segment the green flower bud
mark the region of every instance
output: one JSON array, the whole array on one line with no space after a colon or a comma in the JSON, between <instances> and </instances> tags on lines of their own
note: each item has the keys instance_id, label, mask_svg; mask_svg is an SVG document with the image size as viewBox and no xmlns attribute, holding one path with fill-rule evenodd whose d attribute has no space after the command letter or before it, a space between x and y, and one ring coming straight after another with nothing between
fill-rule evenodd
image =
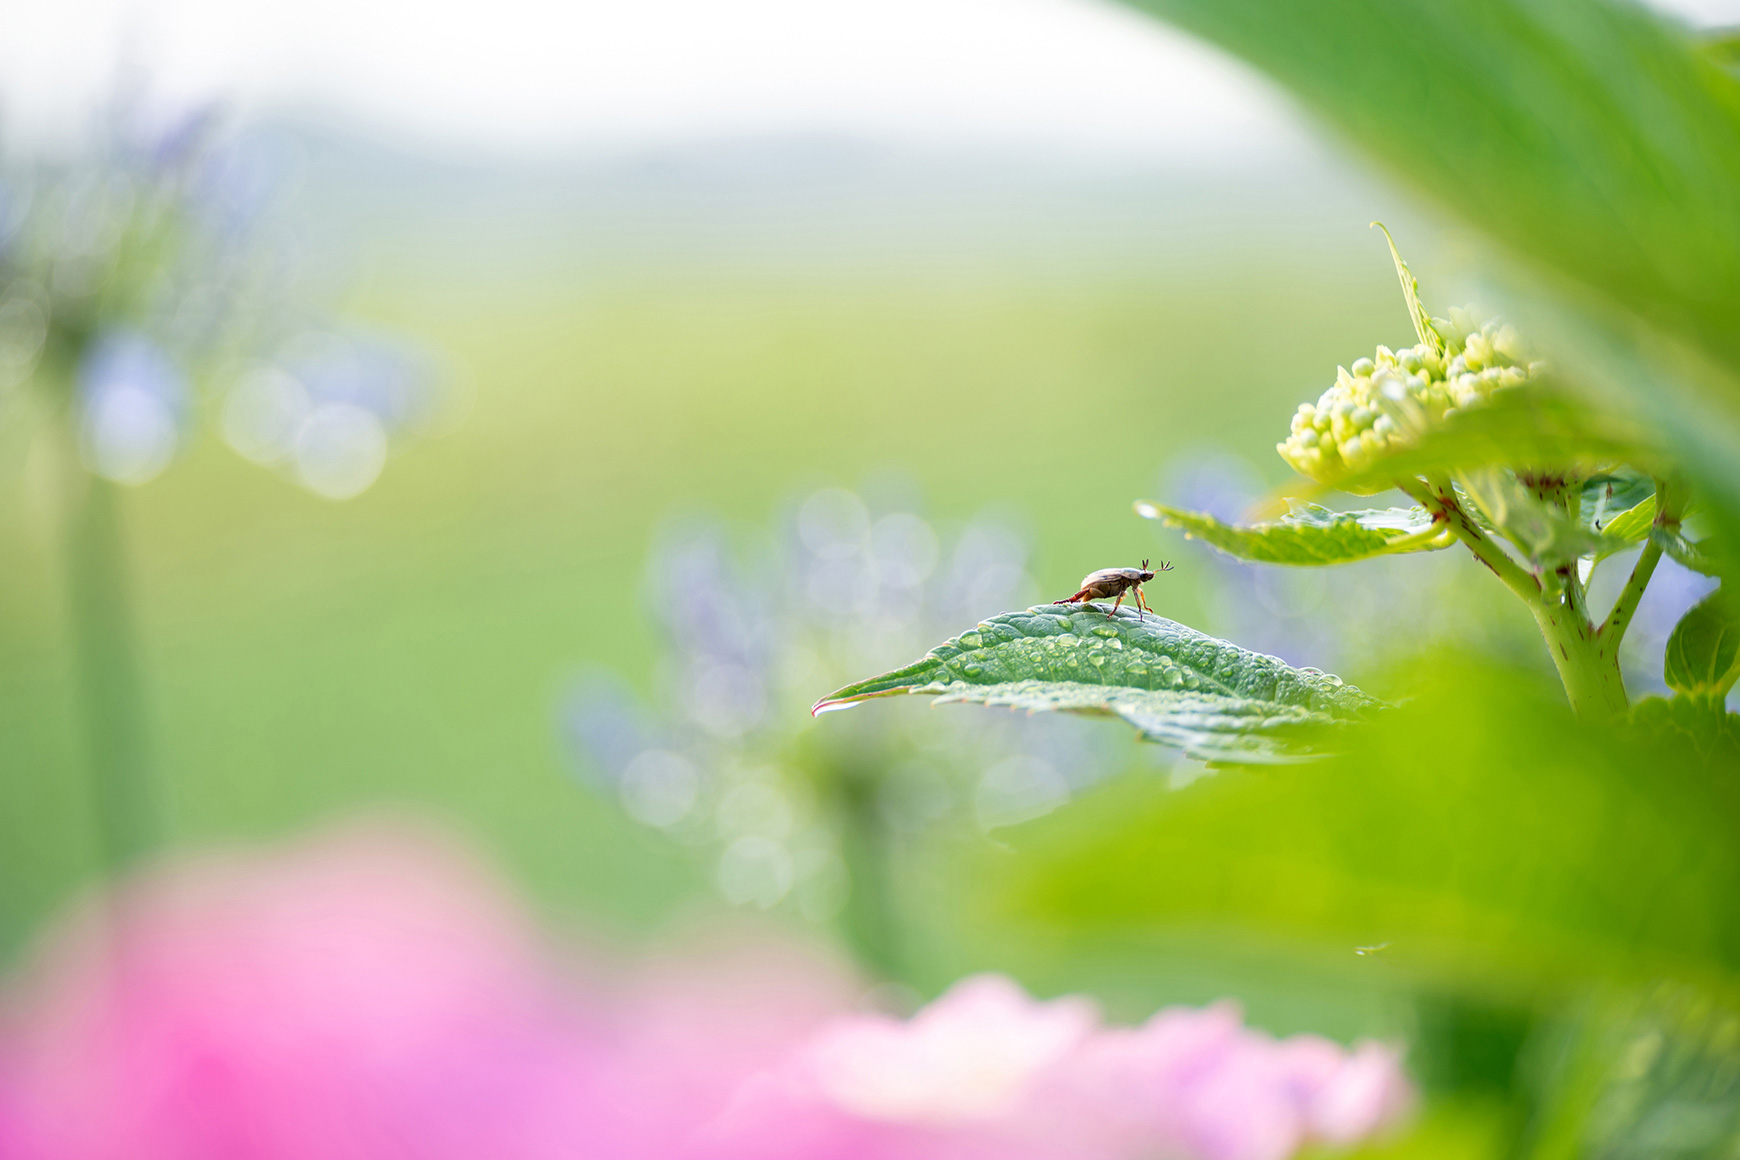
<instances>
[{"instance_id":1,"label":"green flower bud","mask_svg":"<svg viewBox=\"0 0 1740 1160\"><path fill-rule=\"evenodd\" d=\"M1525 350L1515 328L1495 320L1479 326L1465 309L1453 309L1448 320L1432 319L1433 330L1447 343L1443 355L1424 342L1397 352L1379 345L1372 357L1355 359L1350 368L1338 367L1334 384L1314 403L1301 403L1293 417L1290 438L1277 445L1278 454L1296 470L1318 482L1331 483L1391 452L1406 447L1451 412L1482 405L1495 390L1522 386L1544 369L1542 364L1525 361Z\"/></svg>"},{"instance_id":2,"label":"green flower bud","mask_svg":"<svg viewBox=\"0 0 1740 1160\"><path fill-rule=\"evenodd\" d=\"M1524 353L1520 337L1514 326L1507 323L1500 326L1493 336L1491 341L1493 348L1511 363L1520 363L1524 361Z\"/></svg>"}]
</instances>

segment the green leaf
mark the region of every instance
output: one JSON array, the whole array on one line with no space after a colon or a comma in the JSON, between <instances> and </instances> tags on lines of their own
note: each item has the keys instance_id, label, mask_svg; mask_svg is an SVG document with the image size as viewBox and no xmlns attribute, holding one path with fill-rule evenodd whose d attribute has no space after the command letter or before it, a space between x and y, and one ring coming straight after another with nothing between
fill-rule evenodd
<instances>
[{"instance_id":1,"label":"green leaf","mask_svg":"<svg viewBox=\"0 0 1740 1160\"><path fill-rule=\"evenodd\" d=\"M1640 1157L1665 1155L1664 1138L1672 1138L1671 1152L1681 1157L1733 1155L1740 1141L1735 1109L1740 1106L1740 1016L1723 990L1659 983L1624 996L1609 995L1579 1004L1573 1016L1560 1019L1531 1068L1543 1099L1536 1105L1530 1130L1533 1147L1514 1154L1534 1160L1565 1156Z\"/></svg>"},{"instance_id":2,"label":"green leaf","mask_svg":"<svg viewBox=\"0 0 1740 1160\"><path fill-rule=\"evenodd\" d=\"M1424 657L1418 673L1398 672L1410 699L1346 736L1346 751L1299 776L1271 777L1228 771L1174 789L1163 779L1135 774L1004 836L1022 855L996 874L959 873L979 888L963 910L997 915L1007 944L1045 947L1046 954L1089 958L1139 939L1203 930L1239 932L1284 948L1312 942L1346 962L1354 948L1390 942L1389 967L1418 978L1541 985L1580 992L1591 976L1703 978L1740 967L1739 801L1732 763L1711 768L1675 737L1653 738L1579 724L1552 686L1498 664L1471 666L1451 652Z\"/></svg>"},{"instance_id":3,"label":"green leaf","mask_svg":"<svg viewBox=\"0 0 1740 1160\"><path fill-rule=\"evenodd\" d=\"M1595 564L1661 533L1655 526L1657 507L1656 497L1652 494L1630 508L1601 523L1600 505L1590 505L1586 489L1583 513L1586 527L1600 536L1599 545L1593 556ZM1677 529L1672 534L1679 536Z\"/></svg>"},{"instance_id":4,"label":"green leaf","mask_svg":"<svg viewBox=\"0 0 1740 1160\"><path fill-rule=\"evenodd\" d=\"M1132 725L1147 739L1180 748L1192 757L1217 762L1258 764L1324 753L1329 733L1367 717L1384 703L1318 670L1296 668L1159 617L1124 609L1114 616L1097 607L1042 605L1024 611L1001 614L942 644L912 665L838 690L816 702L813 714L873 698L901 694L934 694L943 702L972 702L1035 711L1064 711L1118 716Z\"/></svg>"},{"instance_id":5,"label":"green leaf","mask_svg":"<svg viewBox=\"0 0 1740 1160\"><path fill-rule=\"evenodd\" d=\"M1718 589L1690 609L1675 627L1667 643L1664 667L1665 680L1670 687L1689 696L1705 697L1719 702L1740 677L1740 623L1722 590Z\"/></svg>"},{"instance_id":6,"label":"green leaf","mask_svg":"<svg viewBox=\"0 0 1740 1160\"><path fill-rule=\"evenodd\" d=\"M1582 522L1591 529L1599 531L1608 528L1619 515L1636 508L1655 493L1654 479L1647 474L1626 468L1600 472L1585 479L1581 489L1580 511ZM1652 521L1654 510L1652 506L1649 510Z\"/></svg>"},{"instance_id":7,"label":"green leaf","mask_svg":"<svg viewBox=\"0 0 1740 1160\"><path fill-rule=\"evenodd\" d=\"M1558 507L1543 501L1505 468L1487 467L1459 473L1459 488L1502 536L1518 547L1533 563L1550 567L1569 563L1587 555L1597 555L1624 547L1616 541L1611 546L1604 537Z\"/></svg>"},{"instance_id":8,"label":"green leaf","mask_svg":"<svg viewBox=\"0 0 1740 1160\"><path fill-rule=\"evenodd\" d=\"M1280 521L1249 524L1226 524L1209 514L1178 509L1142 500L1134 506L1138 514L1178 529L1233 557L1256 562L1288 565L1322 565L1344 563L1391 553L1436 550L1452 542L1449 538L1434 535L1433 520L1423 507L1338 512L1313 504L1299 504Z\"/></svg>"},{"instance_id":9,"label":"green leaf","mask_svg":"<svg viewBox=\"0 0 1740 1160\"><path fill-rule=\"evenodd\" d=\"M1555 566L1591 556L1598 561L1642 542L1651 535L1656 511L1653 494L1618 515L1604 527L1596 527L1585 495L1581 519L1575 518L1557 506L1543 502L1507 470L1489 467L1459 474L1458 495L1484 528L1504 536L1534 563Z\"/></svg>"},{"instance_id":10,"label":"green leaf","mask_svg":"<svg viewBox=\"0 0 1740 1160\"><path fill-rule=\"evenodd\" d=\"M1708 59L1732 74L1740 74L1740 29L1729 27L1705 33L1700 42L1700 46Z\"/></svg>"},{"instance_id":11,"label":"green leaf","mask_svg":"<svg viewBox=\"0 0 1740 1160\"><path fill-rule=\"evenodd\" d=\"M1731 366L1740 359L1740 217L1732 197L1740 184L1740 89L1681 30L1640 5L1613 0L1345 0L1332 6L1280 0L1128 0L1240 55L1279 82L1407 186L1492 238L1559 287L1676 335Z\"/></svg>"},{"instance_id":12,"label":"green leaf","mask_svg":"<svg viewBox=\"0 0 1740 1160\"><path fill-rule=\"evenodd\" d=\"M1705 761L1724 761L1732 766L1740 763L1740 714L1728 712L1722 700L1708 696L1689 696L1682 693L1671 698L1653 697L1643 698L1632 707L1629 719L1632 730L1656 744L1673 743L1693 750Z\"/></svg>"},{"instance_id":13,"label":"green leaf","mask_svg":"<svg viewBox=\"0 0 1740 1160\"><path fill-rule=\"evenodd\" d=\"M1444 353L1446 346L1444 336L1440 334L1434 325L1430 315L1420 301L1417 280L1401 256L1392 236L1383 223L1374 221L1370 224L1382 231L1388 244L1401 286L1418 339L1440 354Z\"/></svg>"},{"instance_id":14,"label":"green leaf","mask_svg":"<svg viewBox=\"0 0 1740 1160\"><path fill-rule=\"evenodd\" d=\"M1619 513L1597 528L1603 540L1610 546L1603 549L1601 554L1605 555L1644 541L1648 538L1656 516L1656 499L1652 494L1632 507Z\"/></svg>"},{"instance_id":15,"label":"green leaf","mask_svg":"<svg viewBox=\"0 0 1740 1160\"><path fill-rule=\"evenodd\" d=\"M1657 528L1653 534L1668 555L1684 567L1707 576L1720 577L1724 575L1723 558L1719 552L1712 551L1708 540L1695 541L1688 539L1680 528Z\"/></svg>"}]
</instances>

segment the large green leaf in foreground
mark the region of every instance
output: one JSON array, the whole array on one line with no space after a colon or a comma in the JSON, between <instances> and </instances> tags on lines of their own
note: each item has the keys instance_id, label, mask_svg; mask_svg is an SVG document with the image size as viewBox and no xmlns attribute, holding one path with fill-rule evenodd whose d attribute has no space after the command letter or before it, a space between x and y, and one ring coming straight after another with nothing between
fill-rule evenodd
<instances>
[{"instance_id":1,"label":"large green leaf in foreground","mask_svg":"<svg viewBox=\"0 0 1740 1160\"><path fill-rule=\"evenodd\" d=\"M1561 285L1700 346L1721 365L1740 361L1740 215L1734 214L1733 191L1740 186L1740 91L1733 78L1699 55L1684 32L1642 5L1616 0L1341 0L1333 4L1272 0L1128 0L1241 56L1272 77L1397 177ZM1705 389L1734 390L1733 379Z\"/></svg>"},{"instance_id":2,"label":"large green leaf in foreground","mask_svg":"<svg viewBox=\"0 0 1740 1160\"><path fill-rule=\"evenodd\" d=\"M941 645L912 665L839 690L820 700L811 712L842 708L871 698L900 694L935 694L940 702L972 702L1035 711L1053 710L1112 715L1131 723L1147 739L1181 748L1190 756L1215 762L1260 763L1310 756L1332 746L1332 732L1377 710L1383 703L1334 676L1312 669L1298 669L1160 617L1123 609L1114 617L1099 609L1068 605L1041 605L1024 611L1001 614Z\"/></svg>"}]
</instances>

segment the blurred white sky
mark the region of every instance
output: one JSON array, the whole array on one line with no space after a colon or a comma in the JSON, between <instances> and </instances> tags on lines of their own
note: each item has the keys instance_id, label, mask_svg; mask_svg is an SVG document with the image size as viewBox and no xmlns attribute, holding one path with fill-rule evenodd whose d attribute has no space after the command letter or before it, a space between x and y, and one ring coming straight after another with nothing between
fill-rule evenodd
<instances>
[{"instance_id":1,"label":"blurred white sky","mask_svg":"<svg viewBox=\"0 0 1740 1160\"><path fill-rule=\"evenodd\" d=\"M1269 150L1301 136L1286 101L1241 66L1107 0L308 0L0 0L0 96L9 133L34 138L72 128L108 88L123 55L144 67L158 92L175 103L227 95L249 109L319 109L367 127L412 134L435 146L534 149L720 135L826 130L936 142L1035 144L1196 156ZM1740 0L1658 0L1702 24L1740 18Z\"/></svg>"},{"instance_id":2,"label":"blurred white sky","mask_svg":"<svg viewBox=\"0 0 1740 1160\"><path fill-rule=\"evenodd\" d=\"M1087 149L1213 153L1264 150L1298 136L1286 103L1245 69L1156 23L1098 0L610 0L88 0L5 0L0 5L0 94L9 131L34 138L72 128L108 88L122 55L144 67L155 91L176 103L226 94L252 109L319 109L368 126L413 134L437 145L520 149L812 130L840 131L940 143L1072 144Z\"/></svg>"}]
</instances>

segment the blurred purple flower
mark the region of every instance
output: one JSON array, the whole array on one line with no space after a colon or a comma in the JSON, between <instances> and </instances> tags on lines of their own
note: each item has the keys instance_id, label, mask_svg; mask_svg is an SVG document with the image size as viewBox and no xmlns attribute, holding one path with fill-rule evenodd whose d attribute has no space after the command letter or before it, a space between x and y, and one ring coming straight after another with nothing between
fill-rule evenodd
<instances>
[{"instance_id":1,"label":"blurred purple flower","mask_svg":"<svg viewBox=\"0 0 1740 1160\"><path fill-rule=\"evenodd\" d=\"M81 450L89 470L120 483L141 484L159 475L175 454L188 407L187 384L181 371L161 348L143 336L132 332L111 332L98 340L81 363L78 374Z\"/></svg>"},{"instance_id":2,"label":"blurred purple flower","mask_svg":"<svg viewBox=\"0 0 1740 1160\"><path fill-rule=\"evenodd\" d=\"M177 174L198 162L218 130L224 111L218 102L210 101L178 111L164 126L148 128L138 125L134 130L142 139L132 146L149 171L159 174Z\"/></svg>"},{"instance_id":3,"label":"blurred purple flower","mask_svg":"<svg viewBox=\"0 0 1740 1160\"><path fill-rule=\"evenodd\" d=\"M193 405L192 381L219 390L223 436L244 458L284 469L304 488L329 499L349 499L370 487L382 472L391 446L422 428L440 403L430 359L407 343L310 327L294 296L294 237L271 211L290 164L282 145L268 136L221 135L219 108L202 106L166 115L152 108L140 86L123 86L83 154L74 163L14 168L0 160L0 397L43 369L43 350L71 351L80 379L79 433L87 467L115 481L137 484L156 477L172 460L192 419L206 410ZM273 361L249 365L267 349L278 353Z\"/></svg>"},{"instance_id":4,"label":"blurred purple flower","mask_svg":"<svg viewBox=\"0 0 1740 1160\"><path fill-rule=\"evenodd\" d=\"M753 551L739 552L718 522L676 524L653 545L644 586L664 641L652 704L643 710L621 682L579 681L562 706L562 730L589 785L614 789L629 815L695 846L713 846L719 891L733 902L792 906L815 922L830 918L848 901L852 887L838 830L850 823L836 791L843 777L873 778L875 798L861 807L897 838L952 819L994 828L1046 814L1117 768L1120 739L1084 720L1057 715L937 714L888 706L832 726L821 745L803 740L814 725L806 709L821 692L908 661L993 612L1026 605L1034 595L1024 541L1000 519L983 516L958 529L940 529L917 513L832 487L806 496L770 533L752 537Z\"/></svg>"},{"instance_id":5,"label":"blurred purple flower","mask_svg":"<svg viewBox=\"0 0 1740 1160\"><path fill-rule=\"evenodd\" d=\"M238 379L226 393L221 419L223 438L242 456L261 465L282 468L308 490L331 500L350 499L371 487L384 468L392 441L426 421L437 406L436 375L428 357L413 347L374 336L317 332L302 335L288 343L273 362L259 364Z\"/></svg>"}]
</instances>

